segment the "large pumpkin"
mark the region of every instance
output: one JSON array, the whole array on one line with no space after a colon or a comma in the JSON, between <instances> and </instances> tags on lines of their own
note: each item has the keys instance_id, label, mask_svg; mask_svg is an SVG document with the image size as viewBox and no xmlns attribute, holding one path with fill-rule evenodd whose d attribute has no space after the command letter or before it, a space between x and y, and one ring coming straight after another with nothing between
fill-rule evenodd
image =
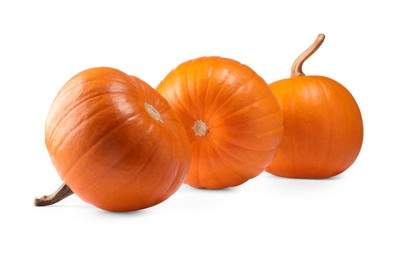
<instances>
[{"instance_id":1,"label":"large pumpkin","mask_svg":"<svg viewBox=\"0 0 402 260\"><path fill-rule=\"evenodd\" d=\"M191 144L192 159L189 172L185 182L190 185L197 188L218 189L239 185L261 173L271 161L279 143L282 131L282 115L278 104L265 81L250 68L234 60L220 57L201 57L181 64L167 75L156 89L166 98L182 121L184 125Z\"/></svg>"},{"instance_id":2,"label":"large pumpkin","mask_svg":"<svg viewBox=\"0 0 402 260\"><path fill-rule=\"evenodd\" d=\"M46 145L54 166L65 184L59 191L68 195L73 192L85 201L105 210L116 211L128 211L150 207L163 201L173 194L183 182L189 168L189 144L185 130L166 100L154 89L139 79L112 68L92 68L79 73L66 83L56 97L50 109L46 123ZM36 200L36 204L50 204L46 199L54 199L53 195Z\"/></svg>"},{"instance_id":3,"label":"large pumpkin","mask_svg":"<svg viewBox=\"0 0 402 260\"><path fill-rule=\"evenodd\" d=\"M284 134L276 155L274 159L267 169L267 171L278 176L296 178L325 178L335 176L350 167L357 157L361 149L363 138L363 124L361 115L358 105L349 91L335 80L321 76L305 76L302 70L302 65L306 59L316 51L324 40L324 35L320 34L317 39L294 63L291 72L291 78L278 81L270 84L271 90L277 98L283 111L284 117Z\"/></svg>"}]
</instances>

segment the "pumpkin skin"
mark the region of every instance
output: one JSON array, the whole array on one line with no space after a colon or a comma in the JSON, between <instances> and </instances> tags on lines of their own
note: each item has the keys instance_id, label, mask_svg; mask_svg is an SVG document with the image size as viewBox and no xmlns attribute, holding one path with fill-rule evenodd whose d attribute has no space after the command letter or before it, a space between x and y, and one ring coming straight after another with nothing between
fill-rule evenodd
<instances>
[{"instance_id":1,"label":"pumpkin skin","mask_svg":"<svg viewBox=\"0 0 402 260\"><path fill-rule=\"evenodd\" d=\"M167 199L181 186L188 171L190 156L189 143L184 128L165 99L145 82L112 68L92 68L79 73L66 83L56 97L50 109L46 123L45 137L46 145L52 161L64 183L83 200L101 209L112 211L128 211L146 208L157 204Z\"/></svg>"},{"instance_id":2,"label":"pumpkin skin","mask_svg":"<svg viewBox=\"0 0 402 260\"><path fill-rule=\"evenodd\" d=\"M292 178L327 178L340 174L352 165L360 152L363 140L363 122L359 107L352 95L347 89L335 80L321 76L305 76L301 71L301 66L294 66L295 71L291 78L278 81L269 85L277 99L283 111L284 121L284 132L281 143L273 160L266 170L274 175ZM324 39L324 35L319 35L320 39L316 44L321 44ZM307 50L309 55L303 57L308 58L318 47L313 50Z\"/></svg>"},{"instance_id":3,"label":"pumpkin skin","mask_svg":"<svg viewBox=\"0 0 402 260\"><path fill-rule=\"evenodd\" d=\"M339 83L329 78L318 76L301 76L276 82L270 85L272 91L277 98L284 113L284 134L274 159L266 170L278 176L297 178L325 178L334 176L349 168L358 156L362 145L363 137L363 125L360 111L356 102L348 90Z\"/></svg>"},{"instance_id":4,"label":"pumpkin skin","mask_svg":"<svg viewBox=\"0 0 402 260\"><path fill-rule=\"evenodd\" d=\"M169 73L163 81L158 85L157 90L166 98L182 121L184 125L191 144L191 165L185 183L197 188L220 189L239 185L260 174L272 160L282 134L282 115L278 104L265 81L250 68L234 60L220 57L201 57L183 63Z\"/></svg>"}]
</instances>

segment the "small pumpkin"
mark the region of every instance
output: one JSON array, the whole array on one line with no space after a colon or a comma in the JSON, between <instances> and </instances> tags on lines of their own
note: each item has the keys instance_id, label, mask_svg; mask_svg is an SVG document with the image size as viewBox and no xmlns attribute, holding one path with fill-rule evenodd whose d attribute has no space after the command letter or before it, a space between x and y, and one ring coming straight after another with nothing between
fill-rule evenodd
<instances>
[{"instance_id":1,"label":"small pumpkin","mask_svg":"<svg viewBox=\"0 0 402 260\"><path fill-rule=\"evenodd\" d=\"M75 192L82 200L102 209L112 211L129 211L150 207L167 199L181 186L188 171L190 156L189 143L185 130L168 103L158 92L143 81L113 68L92 68L79 73L67 82L57 95L50 109L46 123L45 139L47 148L54 166L64 183L60 189L50 196L45 196L35 200L35 205L47 205L52 204Z\"/></svg>"},{"instance_id":2,"label":"small pumpkin","mask_svg":"<svg viewBox=\"0 0 402 260\"><path fill-rule=\"evenodd\" d=\"M327 77L319 76L305 76L302 70L302 65L320 46L325 38L324 34L320 34L312 45L295 60L291 70L291 78L278 81L270 84L270 88L278 100L284 114L284 134L276 154L267 171L278 176L294 178L328 178L341 173L351 166L360 152L363 140L363 122L359 107L352 95L346 88L336 81Z\"/></svg>"},{"instance_id":3,"label":"small pumpkin","mask_svg":"<svg viewBox=\"0 0 402 260\"><path fill-rule=\"evenodd\" d=\"M191 165L185 183L197 188L220 189L239 185L263 172L272 159L279 143L282 131L282 115L278 104L265 81L249 67L234 60L221 57L200 57L183 63L178 66L165 77L156 89L165 97L184 124L191 146Z\"/></svg>"}]
</instances>

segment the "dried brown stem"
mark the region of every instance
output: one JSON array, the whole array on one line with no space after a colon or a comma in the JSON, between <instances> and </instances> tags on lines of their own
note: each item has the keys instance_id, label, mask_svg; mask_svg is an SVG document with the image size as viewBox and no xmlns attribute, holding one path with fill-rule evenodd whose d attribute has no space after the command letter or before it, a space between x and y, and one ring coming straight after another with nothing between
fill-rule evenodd
<instances>
[{"instance_id":1,"label":"dried brown stem","mask_svg":"<svg viewBox=\"0 0 402 260\"><path fill-rule=\"evenodd\" d=\"M39 198L35 198L34 203L35 206L45 206L54 204L73 194L74 193L67 185L63 183L55 192L50 195L45 195Z\"/></svg>"},{"instance_id":2,"label":"dried brown stem","mask_svg":"<svg viewBox=\"0 0 402 260\"><path fill-rule=\"evenodd\" d=\"M303 76L305 75L302 70L303 63L320 47L323 42L325 38L325 34L319 34L318 36L312 45L305 50L294 62L291 69L291 77Z\"/></svg>"}]
</instances>

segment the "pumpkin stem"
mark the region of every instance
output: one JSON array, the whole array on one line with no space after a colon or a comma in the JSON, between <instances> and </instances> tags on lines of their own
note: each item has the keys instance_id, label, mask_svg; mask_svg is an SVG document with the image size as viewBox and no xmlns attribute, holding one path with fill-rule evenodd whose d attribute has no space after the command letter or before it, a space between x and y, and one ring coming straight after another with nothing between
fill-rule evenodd
<instances>
[{"instance_id":1,"label":"pumpkin stem","mask_svg":"<svg viewBox=\"0 0 402 260\"><path fill-rule=\"evenodd\" d=\"M319 34L316 39L310 47L309 47L299 56L297 58L294 62L291 69L291 77L303 76L305 75L302 70L302 66L305 61L320 47L323 42L325 38L325 34Z\"/></svg>"},{"instance_id":2,"label":"pumpkin stem","mask_svg":"<svg viewBox=\"0 0 402 260\"><path fill-rule=\"evenodd\" d=\"M162 123L163 123L163 120L158 110L153 106L148 103L144 103L145 110L147 111L149 115L150 115L156 120Z\"/></svg>"},{"instance_id":3,"label":"pumpkin stem","mask_svg":"<svg viewBox=\"0 0 402 260\"><path fill-rule=\"evenodd\" d=\"M34 206L43 206L52 205L60 201L73 194L74 193L67 185L63 183L55 192L50 195L45 195L39 198L35 198L34 202Z\"/></svg>"},{"instance_id":4,"label":"pumpkin stem","mask_svg":"<svg viewBox=\"0 0 402 260\"><path fill-rule=\"evenodd\" d=\"M194 130L195 134L195 136L205 136L208 132L208 128L207 124L203 121L201 120L197 120L194 125L192 129Z\"/></svg>"}]
</instances>

